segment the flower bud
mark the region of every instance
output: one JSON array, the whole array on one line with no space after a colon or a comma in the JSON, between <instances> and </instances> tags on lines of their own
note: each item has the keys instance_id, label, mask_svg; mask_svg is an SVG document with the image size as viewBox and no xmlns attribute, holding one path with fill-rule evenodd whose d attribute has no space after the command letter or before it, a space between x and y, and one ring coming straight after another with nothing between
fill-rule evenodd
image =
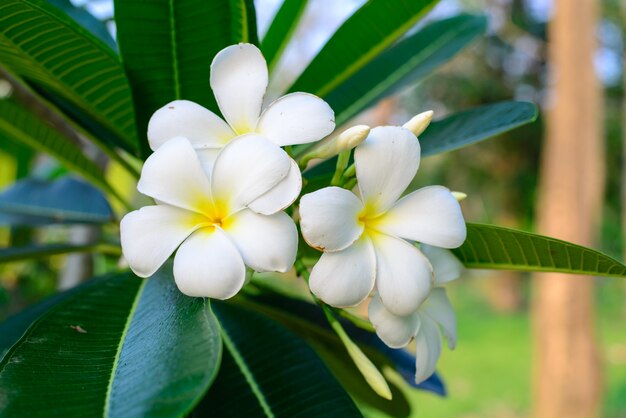
<instances>
[{"instance_id":1,"label":"flower bud","mask_svg":"<svg viewBox=\"0 0 626 418\"><path fill-rule=\"evenodd\" d=\"M353 149L366 139L370 131L370 127L365 125L358 125L347 129L340 134L336 136L324 139L315 146L306 154L300 158L300 165L305 164L312 159L327 159L346 151Z\"/></svg>"},{"instance_id":2,"label":"flower bud","mask_svg":"<svg viewBox=\"0 0 626 418\"><path fill-rule=\"evenodd\" d=\"M464 192L453 191L451 192L454 198L459 202L467 198L467 194L463 193Z\"/></svg>"},{"instance_id":3,"label":"flower bud","mask_svg":"<svg viewBox=\"0 0 626 418\"><path fill-rule=\"evenodd\" d=\"M430 110L421 113L415 116L403 125L403 127L410 130L416 136L418 136L425 131L425 130L429 125L432 119L434 112Z\"/></svg>"}]
</instances>

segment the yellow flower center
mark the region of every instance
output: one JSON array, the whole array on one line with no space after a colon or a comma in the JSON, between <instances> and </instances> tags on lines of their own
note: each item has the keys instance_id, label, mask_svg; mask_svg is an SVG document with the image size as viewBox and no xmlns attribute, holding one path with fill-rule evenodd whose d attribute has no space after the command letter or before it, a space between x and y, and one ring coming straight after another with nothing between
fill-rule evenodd
<instances>
[{"instance_id":1,"label":"yellow flower center","mask_svg":"<svg viewBox=\"0 0 626 418\"><path fill-rule=\"evenodd\" d=\"M232 223L232 219L230 216L230 212L228 203L222 200L217 200L213 202L207 199L204 199L198 207L202 213L198 213L193 219L194 226L199 226L203 229L207 228L207 232L212 232L216 226L222 229L227 229Z\"/></svg>"},{"instance_id":2,"label":"yellow flower center","mask_svg":"<svg viewBox=\"0 0 626 418\"><path fill-rule=\"evenodd\" d=\"M378 229L377 227L382 217L382 214L376 211L373 205L369 204L365 204L364 207L358 215L358 223L363 225L364 229L366 233L376 232Z\"/></svg>"}]
</instances>

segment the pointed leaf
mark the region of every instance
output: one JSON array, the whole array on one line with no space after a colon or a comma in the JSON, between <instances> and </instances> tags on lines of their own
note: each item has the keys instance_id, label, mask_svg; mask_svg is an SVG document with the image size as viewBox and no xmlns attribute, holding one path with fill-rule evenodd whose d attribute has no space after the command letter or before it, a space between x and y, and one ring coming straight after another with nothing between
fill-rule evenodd
<instances>
[{"instance_id":1,"label":"pointed leaf","mask_svg":"<svg viewBox=\"0 0 626 418\"><path fill-rule=\"evenodd\" d=\"M222 327L224 346L223 362L217 379L192 416L202 417L209 416L222 417L231 416L254 417L258 416L277 417L357 417L361 415L351 399L311 348L298 337L275 322L250 310L223 303L215 303L214 309Z\"/></svg>"},{"instance_id":2,"label":"pointed leaf","mask_svg":"<svg viewBox=\"0 0 626 418\"><path fill-rule=\"evenodd\" d=\"M445 63L486 30L486 18L481 16L460 15L432 23L388 49L334 89L325 98L334 110L337 126L341 125L381 99L396 92L409 85L415 83L429 75L438 67Z\"/></svg>"},{"instance_id":3,"label":"pointed leaf","mask_svg":"<svg viewBox=\"0 0 626 418\"><path fill-rule=\"evenodd\" d=\"M453 250L455 254L468 268L513 270L547 272L557 272L603 276L626 277L626 266L610 257L592 249L557 239L511 229L489 225L475 224L469 223L467 227L467 239L463 245L457 249Z\"/></svg>"},{"instance_id":4,"label":"pointed leaf","mask_svg":"<svg viewBox=\"0 0 626 418\"><path fill-rule=\"evenodd\" d=\"M327 96L342 83L366 65L405 33L434 6L437 0L371 0L366 3L344 22L291 87L290 91L302 91L314 94L323 98Z\"/></svg>"},{"instance_id":5,"label":"pointed leaf","mask_svg":"<svg viewBox=\"0 0 626 418\"><path fill-rule=\"evenodd\" d=\"M137 116L141 142L144 147L144 153L148 154L146 135L148 119L155 111L173 100L182 99L193 101L217 112L217 106L210 87L210 65L215 55L223 48L234 43L256 41L256 34L251 32L249 21L255 19L254 8L245 0L221 0L215 1L193 0L160 0L148 2L140 0L115 0L115 15L118 41L126 71L131 82Z\"/></svg>"},{"instance_id":6,"label":"pointed leaf","mask_svg":"<svg viewBox=\"0 0 626 418\"><path fill-rule=\"evenodd\" d=\"M8 352L0 363L0 394L4 415L37 417L50 416L75 417L95 416L116 417L139 416L162 417L180 416L189 411L210 384L217 372L221 348L218 325L205 299L186 297L176 290L169 264L150 279L142 280L129 273L97 279L54 306L31 325L27 331Z\"/></svg>"},{"instance_id":7,"label":"pointed leaf","mask_svg":"<svg viewBox=\"0 0 626 418\"><path fill-rule=\"evenodd\" d=\"M432 155L457 149L498 135L535 121L537 117L537 108L533 103L511 101L487 105L454 114L438 121L433 122L419 138L422 156Z\"/></svg>"},{"instance_id":8,"label":"pointed leaf","mask_svg":"<svg viewBox=\"0 0 626 418\"><path fill-rule=\"evenodd\" d=\"M16 74L34 83L50 89L81 109L87 115L113 132L123 141L119 145L130 151L136 148L136 135L133 110L129 86L119 59L113 50L54 6L43 0L4 0L0 6L0 62Z\"/></svg>"},{"instance_id":9,"label":"pointed leaf","mask_svg":"<svg viewBox=\"0 0 626 418\"><path fill-rule=\"evenodd\" d=\"M113 50L117 49L116 44L107 28L106 23L96 18L83 7L74 6L70 0L47 0L52 4L57 7L90 32Z\"/></svg>"},{"instance_id":10,"label":"pointed leaf","mask_svg":"<svg viewBox=\"0 0 626 418\"><path fill-rule=\"evenodd\" d=\"M287 46L307 4L308 0L284 0L280 8L277 12L260 45L261 50L267 62L270 72L277 64L286 46Z\"/></svg>"}]
</instances>

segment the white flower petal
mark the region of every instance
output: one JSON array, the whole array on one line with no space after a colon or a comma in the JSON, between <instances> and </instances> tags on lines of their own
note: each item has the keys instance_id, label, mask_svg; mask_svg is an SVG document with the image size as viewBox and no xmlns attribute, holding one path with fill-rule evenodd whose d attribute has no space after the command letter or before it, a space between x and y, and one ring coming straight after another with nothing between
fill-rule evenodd
<instances>
[{"instance_id":1,"label":"white flower petal","mask_svg":"<svg viewBox=\"0 0 626 418\"><path fill-rule=\"evenodd\" d=\"M427 317L420 315L420 326L416 338L416 371L415 382L419 384L431 376L435 371L436 365L442 350L442 344L440 332L435 322Z\"/></svg>"},{"instance_id":2,"label":"white flower petal","mask_svg":"<svg viewBox=\"0 0 626 418\"><path fill-rule=\"evenodd\" d=\"M210 147L221 147L236 136L228 124L219 117L207 109L193 102L185 100L178 100L169 103L155 112L148 123L148 138L151 149L156 151L164 142L176 137L184 137L188 139L194 148L198 149Z\"/></svg>"},{"instance_id":3,"label":"white flower petal","mask_svg":"<svg viewBox=\"0 0 626 418\"><path fill-rule=\"evenodd\" d=\"M222 148L206 148L204 149L196 149L196 152L200 161L202 167L207 177L211 179L213 167L215 162Z\"/></svg>"},{"instance_id":4,"label":"white flower petal","mask_svg":"<svg viewBox=\"0 0 626 418\"><path fill-rule=\"evenodd\" d=\"M428 259L433 267L434 275L434 281L436 286L447 283L460 277L464 270L464 266L456 256L449 250L428 245L422 244L420 247L421 250Z\"/></svg>"},{"instance_id":5,"label":"white flower petal","mask_svg":"<svg viewBox=\"0 0 626 418\"><path fill-rule=\"evenodd\" d=\"M363 208L362 202L351 192L345 189L337 187L327 187L305 195L300 199L300 211L302 236L309 245L322 251L337 251L345 249L358 239L363 233L364 226L358 219L359 215Z\"/></svg>"},{"instance_id":6,"label":"white flower petal","mask_svg":"<svg viewBox=\"0 0 626 418\"><path fill-rule=\"evenodd\" d=\"M405 316L416 311L429 294L433 283L433 275L432 268L427 258L415 247L401 239L382 234L375 234L372 238L376 254L377 269L376 284L380 296L387 310L396 315Z\"/></svg>"},{"instance_id":7,"label":"white flower petal","mask_svg":"<svg viewBox=\"0 0 626 418\"><path fill-rule=\"evenodd\" d=\"M291 166L286 178L284 179L271 189L250 203L248 207L258 213L267 215L275 213L284 209L292 204L296 200L300 193L302 186L302 178L300 170L297 163L291 158Z\"/></svg>"},{"instance_id":8,"label":"white flower petal","mask_svg":"<svg viewBox=\"0 0 626 418\"><path fill-rule=\"evenodd\" d=\"M182 208L199 212L203 212L207 205L211 205L211 193L209 181L202 168L195 151L187 139L179 137L166 142L145 161L137 188L143 194L153 198L158 201Z\"/></svg>"},{"instance_id":9,"label":"white flower petal","mask_svg":"<svg viewBox=\"0 0 626 418\"><path fill-rule=\"evenodd\" d=\"M371 242L368 237L363 237L347 248L341 251L324 253L312 269L309 283L311 291L324 302L335 307L343 307L354 306L365 300L374 287L376 268L376 257Z\"/></svg>"},{"instance_id":10,"label":"white flower petal","mask_svg":"<svg viewBox=\"0 0 626 418\"><path fill-rule=\"evenodd\" d=\"M286 178L291 168L291 159L282 149L261 136L250 134L235 139L222 149L214 164L211 186L214 198L218 201L227 202L231 213L246 206L271 189Z\"/></svg>"},{"instance_id":11,"label":"white flower petal","mask_svg":"<svg viewBox=\"0 0 626 418\"><path fill-rule=\"evenodd\" d=\"M286 95L276 100L269 105L262 114L257 125L256 131L278 145L282 146L308 143L317 141L329 135L335 129L334 112L325 101L311 94L298 92Z\"/></svg>"},{"instance_id":12,"label":"white flower petal","mask_svg":"<svg viewBox=\"0 0 626 418\"><path fill-rule=\"evenodd\" d=\"M279 212L268 216L255 213L251 210L245 209L228 218L224 226L224 230L238 248L246 265L259 272L273 271L278 272L287 272L293 265L296 256L298 243L297 232L294 221L284 212Z\"/></svg>"},{"instance_id":13,"label":"white flower petal","mask_svg":"<svg viewBox=\"0 0 626 418\"><path fill-rule=\"evenodd\" d=\"M369 319L374 327L379 338L387 345L392 348L401 348L406 346L414 337L417 332L419 324L419 318L417 312L404 316L397 316L388 311L384 306L379 296L377 294L370 302L368 310Z\"/></svg>"},{"instance_id":14,"label":"white flower petal","mask_svg":"<svg viewBox=\"0 0 626 418\"><path fill-rule=\"evenodd\" d=\"M195 232L181 244L174 259L174 277L179 290L186 295L194 297L206 297L218 299L227 299L235 295L242 287L245 281L245 267L240 253L224 232L217 228L204 228Z\"/></svg>"},{"instance_id":15,"label":"white flower petal","mask_svg":"<svg viewBox=\"0 0 626 418\"><path fill-rule=\"evenodd\" d=\"M356 149L354 154L356 169L356 174L363 199L366 205L371 205L376 213L381 213L387 210L401 195L410 183L417 171L420 159L420 147L417 138L407 129L400 127L386 126L372 129L368 137Z\"/></svg>"},{"instance_id":16,"label":"white flower petal","mask_svg":"<svg viewBox=\"0 0 626 418\"><path fill-rule=\"evenodd\" d=\"M434 288L429 296L420 309L421 313L428 316L436 322L442 327L448 343L448 347L451 349L455 349L457 338L457 323L454 311L444 288L438 287L440 288Z\"/></svg>"},{"instance_id":17,"label":"white flower petal","mask_svg":"<svg viewBox=\"0 0 626 418\"><path fill-rule=\"evenodd\" d=\"M198 228L203 220L202 216L192 212L166 205L144 207L138 210L128 213L121 221L120 227L121 243L124 256L133 272L141 277L148 277L155 273L158 269L176 249L185 238Z\"/></svg>"},{"instance_id":18,"label":"white flower petal","mask_svg":"<svg viewBox=\"0 0 626 418\"><path fill-rule=\"evenodd\" d=\"M220 51L215 57L211 65L210 83L221 111L225 118L236 133L241 134L254 131L261 112L262 101L268 84L268 73L266 61L260 51L255 45L241 43L230 46Z\"/></svg>"},{"instance_id":19,"label":"white flower petal","mask_svg":"<svg viewBox=\"0 0 626 418\"><path fill-rule=\"evenodd\" d=\"M447 188L440 186L429 186L418 190L402 198L386 213L378 220L376 228L386 233L397 236L444 248L454 248L460 246L466 238L466 228L460 206L452 194Z\"/></svg>"}]
</instances>

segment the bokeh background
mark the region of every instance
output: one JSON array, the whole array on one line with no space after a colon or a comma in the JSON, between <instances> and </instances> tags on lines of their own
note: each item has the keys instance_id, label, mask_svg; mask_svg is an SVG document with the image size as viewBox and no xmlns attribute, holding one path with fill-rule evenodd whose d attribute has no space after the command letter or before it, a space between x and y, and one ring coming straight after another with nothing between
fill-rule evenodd
<instances>
[{"instance_id":1,"label":"bokeh background","mask_svg":"<svg viewBox=\"0 0 626 418\"><path fill-rule=\"evenodd\" d=\"M552 195L543 188L541 176L549 163L541 158L548 135L547 115L561 104L554 97L555 74L548 42L551 21L555 14L555 0L442 0L429 16L432 21L460 13L486 14L489 18L489 32L425 81L378 105L358 119L371 125L404 123L411 115L433 108L437 119L451 112L509 99L533 101L542 111L537 122L491 140L457 151L423 160L417 180L421 184L441 184L469 195L463 204L466 220L541 232L539 196L549 199ZM591 396L574 396L570 401L575 409L588 402L595 403L589 416L626 417L626 285L621 279L570 279L574 286L582 280L595 283L586 292L595 303L588 306L574 295L565 303L585 306L588 323L580 324L586 331L581 334L572 333L566 346L574 351L577 345L590 345L593 349L591 366L584 367L561 352L546 358L537 340L553 334L541 327L542 315L558 315L559 303L538 309L537 291L543 279L529 274L497 271L473 271L449 287L459 320L459 342L455 352L444 351L438 370L447 384L448 396L444 398L421 391L410 396L418 417L490 417L507 418L550 415L536 406L542 390L548 397L558 399L563 387L541 388L541 382L549 381L536 364L557 364L564 356L573 360L569 366L572 379L587 380ZM598 82L599 100L588 117L573 121L581 126L596 123L597 135L585 139L599 144L601 208L593 225L592 245L621 261L624 253L624 204L622 198L624 154L624 28L626 24L626 4L617 0L586 0L579 3L595 3L596 12L589 27L573 21L569 30L591 38L595 48L590 59L579 64L592 67ZM363 4L362 0L310 0L290 45L271 80L271 90L276 97L297 76L343 20ZM97 273L104 270L103 260L80 254L76 260L61 256L35 262L0 265L0 319L56 291L59 286L57 268L66 274L77 266ZM0 149L0 187L4 187L34 169L51 176L62 174L62 169L48 159L4 140ZM75 0L94 16L110 22L110 30L115 33L111 0ZM277 0L256 0L259 31L262 36L281 1ZM32 238L27 230L9 232L0 229L0 246L15 245ZM77 228L69 233L79 237L90 232ZM0 81L0 94L7 94L10 87ZM51 236L68 232L51 229L44 232Z\"/></svg>"}]
</instances>

